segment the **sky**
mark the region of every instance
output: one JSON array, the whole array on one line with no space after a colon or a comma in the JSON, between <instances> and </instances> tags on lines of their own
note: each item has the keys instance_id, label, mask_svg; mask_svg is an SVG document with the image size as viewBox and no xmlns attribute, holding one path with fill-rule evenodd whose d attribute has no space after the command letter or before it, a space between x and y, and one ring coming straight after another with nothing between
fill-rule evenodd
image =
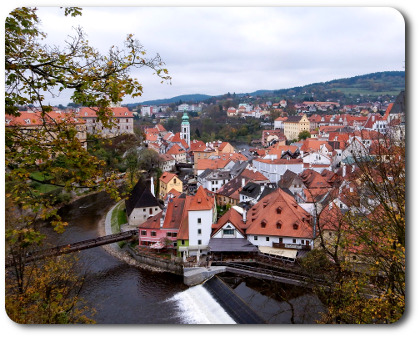
<instances>
[{"instance_id":1,"label":"sky","mask_svg":"<svg viewBox=\"0 0 420 337\"><path fill-rule=\"evenodd\" d=\"M132 71L132 75L144 85L143 95L134 99L126 97L123 103L141 102L152 99L170 98L181 94L196 94L220 95L228 92L247 93L262 89L281 89L382 71L405 70L405 21L399 11L389 7L84 7L82 17L65 17L59 7L39 7L38 14L41 20L41 29L49 35L46 42L60 46L69 35L74 35L73 27L82 26L91 45L105 54L112 45L121 46L128 33L133 34L145 48L149 57L158 53L164 61L172 79L171 84L164 83L148 68ZM49 100L53 104L68 104L68 94Z\"/></svg>"}]
</instances>

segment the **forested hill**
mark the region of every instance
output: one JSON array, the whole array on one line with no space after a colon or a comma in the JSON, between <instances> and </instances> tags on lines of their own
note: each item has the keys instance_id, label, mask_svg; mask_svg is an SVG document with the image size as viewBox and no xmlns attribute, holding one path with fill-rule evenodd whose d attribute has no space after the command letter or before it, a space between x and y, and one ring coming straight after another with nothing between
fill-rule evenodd
<instances>
[{"instance_id":1,"label":"forested hill","mask_svg":"<svg viewBox=\"0 0 420 337\"><path fill-rule=\"evenodd\" d=\"M266 100L289 99L296 100L310 100L314 99L320 101L328 99L339 100L343 103L347 101L352 101L360 97L376 99L379 96L395 97L403 90L405 90L405 71L386 71L345 78L337 79L330 81L310 84L303 86L284 89L272 90L258 90L254 92L234 94L237 98L253 96L263 98ZM182 102L195 103L202 101L215 101L227 95L214 96L199 94L191 94L189 95L182 95L167 99L162 99L130 104L128 106L146 105L179 104ZM231 92L235 92L235 88L232 88Z\"/></svg>"},{"instance_id":2,"label":"forested hill","mask_svg":"<svg viewBox=\"0 0 420 337\"><path fill-rule=\"evenodd\" d=\"M379 95L384 94L393 95L397 95L400 91L405 89L405 71L388 71L386 72L380 72L363 75L347 78L338 79L326 82L315 83L299 87L278 90L274 90L272 94L279 95L306 95L315 92L317 93L322 92L329 93L340 92L346 95L358 94L367 95Z\"/></svg>"}]
</instances>

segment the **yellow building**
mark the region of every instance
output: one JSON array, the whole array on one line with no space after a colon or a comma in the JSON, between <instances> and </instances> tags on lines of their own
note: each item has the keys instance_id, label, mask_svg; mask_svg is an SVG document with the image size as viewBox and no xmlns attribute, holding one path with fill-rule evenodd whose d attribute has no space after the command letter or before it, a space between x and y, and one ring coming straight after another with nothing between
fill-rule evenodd
<instances>
[{"instance_id":1,"label":"yellow building","mask_svg":"<svg viewBox=\"0 0 420 337\"><path fill-rule=\"evenodd\" d=\"M305 114L302 116L289 116L285 122L284 120L284 134L287 139L288 140L297 139L300 132L305 130L310 131L310 122Z\"/></svg>"},{"instance_id":2,"label":"yellow building","mask_svg":"<svg viewBox=\"0 0 420 337\"><path fill-rule=\"evenodd\" d=\"M168 172L163 172L162 176L160 178L160 182L159 197L160 199L164 199L168 192L174 189L182 194L183 190L183 185L182 181L178 178L176 174Z\"/></svg>"}]
</instances>

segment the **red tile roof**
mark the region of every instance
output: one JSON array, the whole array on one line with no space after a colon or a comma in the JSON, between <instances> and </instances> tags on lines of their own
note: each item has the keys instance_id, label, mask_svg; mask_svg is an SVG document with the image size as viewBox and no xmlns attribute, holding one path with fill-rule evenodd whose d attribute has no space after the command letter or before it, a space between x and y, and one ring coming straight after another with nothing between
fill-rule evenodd
<instances>
[{"instance_id":1,"label":"red tile roof","mask_svg":"<svg viewBox=\"0 0 420 337\"><path fill-rule=\"evenodd\" d=\"M212 235L216 234L225 224L229 222L243 235L245 235L244 230L247 226L246 227L246 223L243 222L243 218L241 214L233 208L230 208L218 221L217 223L212 225Z\"/></svg>"},{"instance_id":2,"label":"red tile roof","mask_svg":"<svg viewBox=\"0 0 420 337\"><path fill-rule=\"evenodd\" d=\"M197 191L191 202L189 208L187 209L193 211L204 210L209 210L213 208L214 206L214 196L210 196L202 186L200 186Z\"/></svg>"},{"instance_id":3,"label":"red tile roof","mask_svg":"<svg viewBox=\"0 0 420 337\"><path fill-rule=\"evenodd\" d=\"M310 214L297 204L294 198L281 189L277 190L264 197L247 212L247 227L246 231L248 235L268 235L284 237L312 238L312 224Z\"/></svg>"},{"instance_id":4,"label":"red tile roof","mask_svg":"<svg viewBox=\"0 0 420 337\"><path fill-rule=\"evenodd\" d=\"M185 153L185 149L184 151L178 144L174 144L166 153L167 154L173 155L177 155L180 154Z\"/></svg>"},{"instance_id":5,"label":"red tile roof","mask_svg":"<svg viewBox=\"0 0 420 337\"><path fill-rule=\"evenodd\" d=\"M74 117L73 114L64 112L57 111L53 111L46 113L43 119L41 112L32 112L22 111L19 116L5 115L6 122L6 126L40 126L44 124L48 124L52 125L56 123L67 123L82 124L86 123L82 119Z\"/></svg>"},{"instance_id":6,"label":"red tile roof","mask_svg":"<svg viewBox=\"0 0 420 337\"><path fill-rule=\"evenodd\" d=\"M133 113L126 107L111 107L113 108L108 108L112 111L112 115L117 118L133 118ZM79 118L80 117L97 117L97 113L96 111L100 109L97 107L91 107L93 108L87 107L81 107L78 113Z\"/></svg>"},{"instance_id":7,"label":"red tile roof","mask_svg":"<svg viewBox=\"0 0 420 337\"><path fill-rule=\"evenodd\" d=\"M176 174L168 172L163 172L163 173L160 178L160 180L166 184L168 184L173 178L177 178Z\"/></svg>"}]
</instances>

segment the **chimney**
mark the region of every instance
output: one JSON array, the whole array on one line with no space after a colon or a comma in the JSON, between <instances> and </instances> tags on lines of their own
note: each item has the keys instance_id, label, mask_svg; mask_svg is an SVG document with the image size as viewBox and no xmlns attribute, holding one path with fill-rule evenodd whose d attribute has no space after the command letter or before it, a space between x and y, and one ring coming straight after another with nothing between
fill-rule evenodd
<instances>
[{"instance_id":1,"label":"chimney","mask_svg":"<svg viewBox=\"0 0 420 337\"><path fill-rule=\"evenodd\" d=\"M242 178L241 181L241 187L243 188L245 185L245 178Z\"/></svg>"},{"instance_id":2,"label":"chimney","mask_svg":"<svg viewBox=\"0 0 420 337\"><path fill-rule=\"evenodd\" d=\"M150 190L153 196L155 197L154 187L154 183L153 176L151 176L151 181Z\"/></svg>"},{"instance_id":3,"label":"chimney","mask_svg":"<svg viewBox=\"0 0 420 337\"><path fill-rule=\"evenodd\" d=\"M342 177L345 177L346 173L346 165L344 165L343 168L342 173Z\"/></svg>"},{"instance_id":4,"label":"chimney","mask_svg":"<svg viewBox=\"0 0 420 337\"><path fill-rule=\"evenodd\" d=\"M246 223L247 219L247 212L245 208L243 208L243 215L242 213L243 217L243 222Z\"/></svg>"}]
</instances>

